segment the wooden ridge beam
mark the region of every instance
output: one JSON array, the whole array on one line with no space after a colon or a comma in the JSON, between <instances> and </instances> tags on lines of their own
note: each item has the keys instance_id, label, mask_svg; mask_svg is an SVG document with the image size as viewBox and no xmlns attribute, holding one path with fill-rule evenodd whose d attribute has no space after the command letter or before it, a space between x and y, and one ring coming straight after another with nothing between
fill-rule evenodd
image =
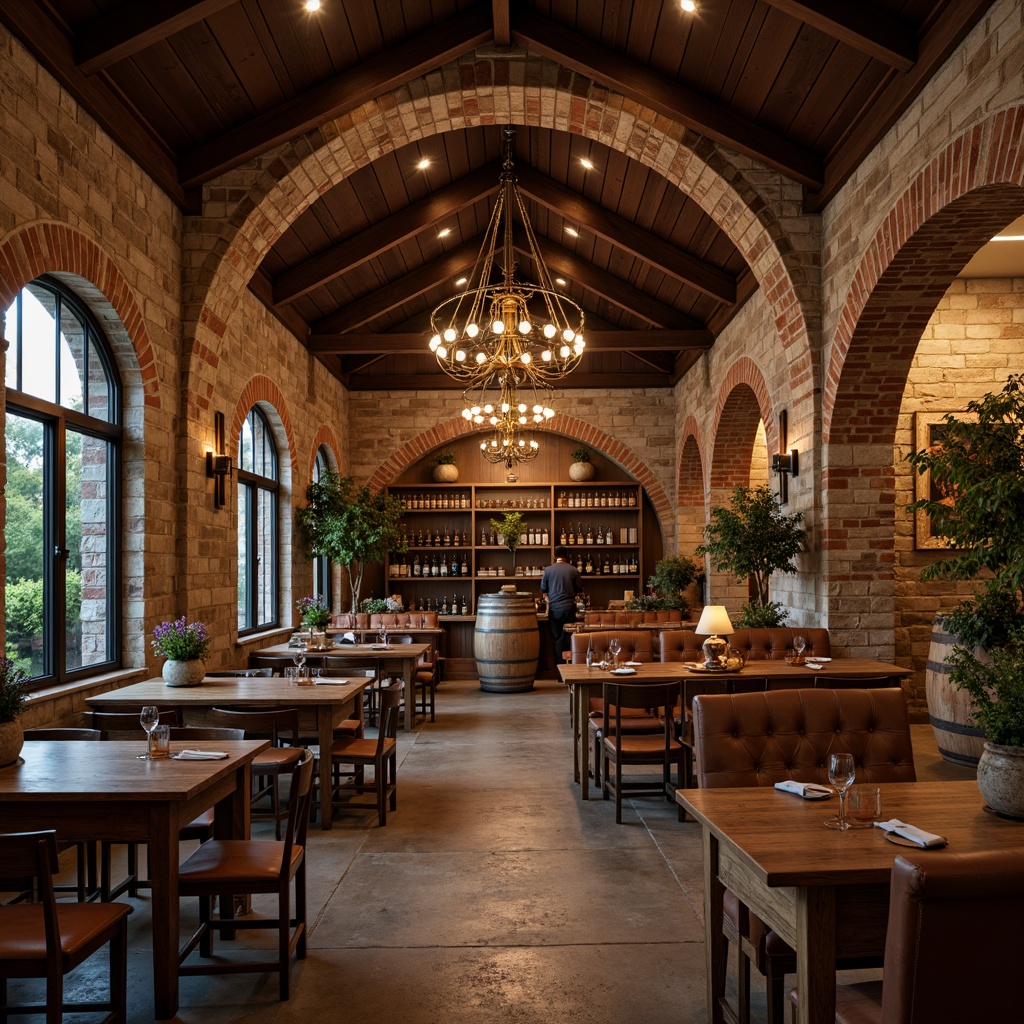
<instances>
[{"instance_id":1,"label":"wooden ridge beam","mask_svg":"<svg viewBox=\"0 0 1024 1024\"><path fill-rule=\"evenodd\" d=\"M496 191L499 186L500 162L492 162L350 238L277 275L273 282L273 300L276 305L289 303L440 222L450 218Z\"/></svg>"},{"instance_id":2,"label":"wooden ridge beam","mask_svg":"<svg viewBox=\"0 0 1024 1024\"><path fill-rule=\"evenodd\" d=\"M463 391L465 385L440 372L436 374L368 374L354 373L346 376L345 383L350 391L431 391L444 390ZM558 402L560 390L667 388L672 386L670 374L652 371L644 373L587 373L576 370L564 381L564 388L557 388L552 400Z\"/></svg>"},{"instance_id":3,"label":"wooden ridge beam","mask_svg":"<svg viewBox=\"0 0 1024 1024\"><path fill-rule=\"evenodd\" d=\"M85 74L89 75L130 57L156 43L199 22L238 1L233 0L149 0L145 3L127 3L94 19L77 31L74 42L76 64Z\"/></svg>"},{"instance_id":4,"label":"wooden ridge beam","mask_svg":"<svg viewBox=\"0 0 1024 1024\"><path fill-rule=\"evenodd\" d=\"M908 72L917 61L918 49L916 35L904 23L880 10L860 3L839 3L834 0L764 0L768 5L901 72Z\"/></svg>"},{"instance_id":5,"label":"wooden ridge beam","mask_svg":"<svg viewBox=\"0 0 1024 1024\"><path fill-rule=\"evenodd\" d=\"M732 304L736 302L736 281L733 276L656 236L529 167L519 167L517 171L517 182L521 191L543 206L574 222L614 246L653 266L673 279L700 290L717 301Z\"/></svg>"},{"instance_id":6,"label":"wooden ridge beam","mask_svg":"<svg viewBox=\"0 0 1024 1024\"><path fill-rule=\"evenodd\" d=\"M550 19L518 7L512 20L512 38L532 52L546 56L567 68L584 75L669 118L678 121L704 136L763 163L810 187L820 187L825 179L822 161L816 154L647 68L600 45Z\"/></svg>"},{"instance_id":7,"label":"wooden ridge beam","mask_svg":"<svg viewBox=\"0 0 1024 1024\"><path fill-rule=\"evenodd\" d=\"M490 9L478 6L370 59L329 81L320 84L237 126L187 153L180 162L181 179L186 188L199 185L269 149L342 115L472 50L491 39L493 32Z\"/></svg>"}]
</instances>

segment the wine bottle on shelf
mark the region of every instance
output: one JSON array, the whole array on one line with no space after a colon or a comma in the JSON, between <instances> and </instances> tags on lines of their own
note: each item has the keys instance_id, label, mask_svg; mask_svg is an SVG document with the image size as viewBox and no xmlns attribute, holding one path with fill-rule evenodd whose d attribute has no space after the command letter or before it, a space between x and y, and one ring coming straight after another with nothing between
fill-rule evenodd
<instances>
[{"instance_id":1,"label":"wine bottle on shelf","mask_svg":"<svg viewBox=\"0 0 1024 1024\"><path fill-rule=\"evenodd\" d=\"M443 601L442 609L440 614L446 616L449 614L449 607L448 602L447 595L445 595Z\"/></svg>"},{"instance_id":2,"label":"wine bottle on shelf","mask_svg":"<svg viewBox=\"0 0 1024 1024\"><path fill-rule=\"evenodd\" d=\"M418 553L414 558L413 565L413 577L421 577L422 573L422 569Z\"/></svg>"},{"instance_id":3,"label":"wine bottle on shelf","mask_svg":"<svg viewBox=\"0 0 1024 1024\"><path fill-rule=\"evenodd\" d=\"M584 543L584 538L582 530L582 524L579 520L577 524L576 544L582 546Z\"/></svg>"},{"instance_id":4,"label":"wine bottle on shelf","mask_svg":"<svg viewBox=\"0 0 1024 1024\"><path fill-rule=\"evenodd\" d=\"M564 523L561 528L560 539L560 544L564 547L567 543L567 538Z\"/></svg>"},{"instance_id":5,"label":"wine bottle on shelf","mask_svg":"<svg viewBox=\"0 0 1024 1024\"><path fill-rule=\"evenodd\" d=\"M465 593L462 598L461 609L461 615L466 616L468 613L468 605Z\"/></svg>"},{"instance_id":6,"label":"wine bottle on shelf","mask_svg":"<svg viewBox=\"0 0 1024 1024\"><path fill-rule=\"evenodd\" d=\"M446 547L451 545L451 537L449 527L446 525L443 542Z\"/></svg>"},{"instance_id":7,"label":"wine bottle on shelf","mask_svg":"<svg viewBox=\"0 0 1024 1024\"><path fill-rule=\"evenodd\" d=\"M598 524L596 536L596 543L602 545L605 543L605 537L604 530L601 524Z\"/></svg>"},{"instance_id":8,"label":"wine bottle on shelf","mask_svg":"<svg viewBox=\"0 0 1024 1024\"><path fill-rule=\"evenodd\" d=\"M439 567L439 575L444 577L448 577L448 563L446 557L442 556Z\"/></svg>"},{"instance_id":9,"label":"wine bottle on shelf","mask_svg":"<svg viewBox=\"0 0 1024 1024\"><path fill-rule=\"evenodd\" d=\"M469 569L468 556L464 553L461 564L461 575L465 577L469 575Z\"/></svg>"}]
</instances>

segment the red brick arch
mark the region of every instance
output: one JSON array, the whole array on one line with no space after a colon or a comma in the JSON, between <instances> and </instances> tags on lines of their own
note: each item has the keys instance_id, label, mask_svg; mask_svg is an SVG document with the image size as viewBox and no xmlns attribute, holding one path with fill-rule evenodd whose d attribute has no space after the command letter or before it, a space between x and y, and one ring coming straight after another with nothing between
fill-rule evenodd
<instances>
[{"instance_id":1,"label":"red brick arch","mask_svg":"<svg viewBox=\"0 0 1024 1024\"><path fill-rule=\"evenodd\" d=\"M318 430L312 442L308 467L308 477L311 481L317 452L321 446L326 446L333 454L337 464L334 468L340 473L341 462L338 454L340 447L333 429L326 425L321 425Z\"/></svg>"},{"instance_id":2,"label":"red brick arch","mask_svg":"<svg viewBox=\"0 0 1024 1024\"><path fill-rule=\"evenodd\" d=\"M22 287L43 274L71 273L90 283L105 297L122 324L135 354L146 406L160 408L160 393L156 359L143 314L131 287L112 259L90 238L70 226L48 222L38 222L18 229L0 244L0 309L8 309Z\"/></svg>"},{"instance_id":3,"label":"red brick arch","mask_svg":"<svg viewBox=\"0 0 1024 1024\"><path fill-rule=\"evenodd\" d=\"M777 433L767 386L761 371L749 357L741 357L730 366L721 384L716 404L712 457L709 476L711 488L732 488L736 486L746 486L750 483L751 456L759 422L763 421L769 451L777 446Z\"/></svg>"},{"instance_id":4,"label":"red brick arch","mask_svg":"<svg viewBox=\"0 0 1024 1024\"><path fill-rule=\"evenodd\" d=\"M690 507L703 506L704 494L704 474L705 460L700 439L700 428L694 415L688 415L681 428L681 443L677 465L677 503L679 507Z\"/></svg>"},{"instance_id":5,"label":"red brick arch","mask_svg":"<svg viewBox=\"0 0 1024 1024\"><path fill-rule=\"evenodd\" d=\"M672 506L661 484L640 457L628 446L605 432L577 418L557 413L546 425L545 432L558 433L584 443L611 459L644 487L661 525L663 538L671 536L675 533L671 523ZM463 435L479 432L479 428L460 416L449 419L430 428L408 441L394 452L371 476L368 483L372 490L379 490L391 483L408 467L438 447Z\"/></svg>"},{"instance_id":6,"label":"red brick arch","mask_svg":"<svg viewBox=\"0 0 1024 1024\"><path fill-rule=\"evenodd\" d=\"M280 420L280 425L286 439L289 459L288 466L294 465L296 448L293 430L284 396L275 382L262 375L254 375L246 384L240 393L235 406L227 442L236 465L238 458L238 439L241 428L250 410L258 403L265 403L273 408Z\"/></svg>"}]
</instances>

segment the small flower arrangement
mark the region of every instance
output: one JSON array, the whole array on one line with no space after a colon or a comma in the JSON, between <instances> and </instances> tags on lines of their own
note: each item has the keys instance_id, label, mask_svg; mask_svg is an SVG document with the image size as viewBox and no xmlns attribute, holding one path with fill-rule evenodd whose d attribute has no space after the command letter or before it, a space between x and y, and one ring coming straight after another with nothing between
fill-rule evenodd
<instances>
[{"instance_id":1,"label":"small flower arrangement","mask_svg":"<svg viewBox=\"0 0 1024 1024\"><path fill-rule=\"evenodd\" d=\"M2 671L0 671L0 723L9 723L14 721L24 710L28 698L25 683L27 676L22 669L16 668L13 660L5 657L2 662Z\"/></svg>"},{"instance_id":2,"label":"small flower arrangement","mask_svg":"<svg viewBox=\"0 0 1024 1024\"><path fill-rule=\"evenodd\" d=\"M296 606L302 617L303 624L308 628L315 630L323 630L330 624L331 613L323 597L303 597L296 602Z\"/></svg>"},{"instance_id":3,"label":"small flower arrangement","mask_svg":"<svg viewBox=\"0 0 1024 1024\"><path fill-rule=\"evenodd\" d=\"M391 613L400 613L404 610L402 601L400 597L392 597L385 598L386 610Z\"/></svg>"},{"instance_id":4,"label":"small flower arrangement","mask_svg":"<svg viewBox=\"0 0 1024 1024\"><path fill-rule=\"evenodd\" d=\"M172 622L167 620L155 628L152 646L156 655L165 657L173 661L187 661L205 658L213 641L204 624L200 622L187 623L184 616Z\"/></svg>"},{"instance_id":5,"label":"small flower arrangement","mask_svg":"<svg viewBox=\"0 0 1024 1024\"><path fill-rule=\"evenodd\" d=\"M388 606L388 599L371 597L361 601L359 607L360 612L367 614L378 614L386 612L390 610Z\"/></svg>"}]
</instances>

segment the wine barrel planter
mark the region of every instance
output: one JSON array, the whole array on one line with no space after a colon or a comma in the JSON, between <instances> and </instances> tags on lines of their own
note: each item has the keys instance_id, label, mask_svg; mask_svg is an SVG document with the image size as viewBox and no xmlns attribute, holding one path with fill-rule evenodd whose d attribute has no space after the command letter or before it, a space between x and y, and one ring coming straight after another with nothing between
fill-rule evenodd
<instances>
[{"instance_id":1,"label":"wine barrel planter","mask_svg":"<svg viewBox=\"0 0 1024 1024\"><path fill-rule=\"evenodd\" d=\"M479 598L474 635L474 651L481 689L487 692L502 693L515 693L528 691L533 688L539 656L539 638L536 608L532 594L506 591L494 594L484 594Z\"/></svg>"},{"instance_id":2,"label":"wine barrel planter","mask_svg":"<svg viewBox=\"0 0 1024 1024\"><path fill-rule=\"evenodd\" d=\"M984 750L985 735L971 723L971 702L968 694L954 686L949 678L950 667L947 659L957 641L955 636L947 632L941 620L937 619L933 628L925 676L928 713L940 754L947 762L963 766L976 766Z\"/></svg>"}]
</instances>

